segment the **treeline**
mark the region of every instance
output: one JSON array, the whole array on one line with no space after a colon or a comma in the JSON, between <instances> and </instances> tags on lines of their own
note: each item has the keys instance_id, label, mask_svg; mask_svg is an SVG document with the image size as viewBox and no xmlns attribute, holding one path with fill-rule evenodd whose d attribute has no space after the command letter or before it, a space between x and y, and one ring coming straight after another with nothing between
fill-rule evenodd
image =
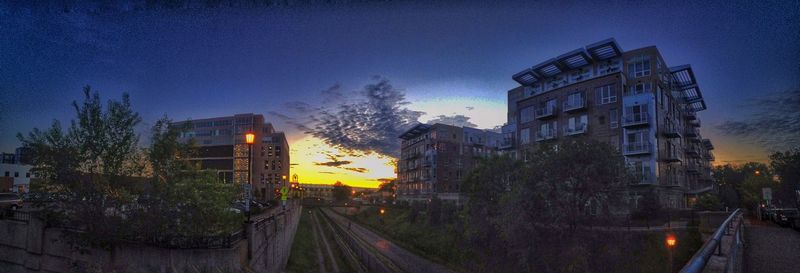
<instances>
[{"instance_id":1,"label":"treeline","mask_svg":"<svg viewBox=\"0 0 800 273\"><path fill-rule=\"evenodd\" d=\"M228 209L237 196L237 191L232 184L219 183L215 174L201 171L198 166L184 159L194 156L198 150L193 142L182 143L177 140L182 129L171 125L171 121L166 116L153 123L150 147L140 147L135 127L141 123L141 117L133 110L128 94L123 94L121 100L109 100L104 107L98 94L87 86L84 90L84 101L72 103L76 115L65 129L57 119L49 128L42 130L36 128L26 135L17 134L24 147L30 149L34 165L33 171L40 180L32 184L29 197L45 216L49 225L62 226L83 231L75 234L74 243L107 246L122 240L164 238L175 236L211 236L229 233L240 228L242 217Z\"/></svg>"}]
</instances>

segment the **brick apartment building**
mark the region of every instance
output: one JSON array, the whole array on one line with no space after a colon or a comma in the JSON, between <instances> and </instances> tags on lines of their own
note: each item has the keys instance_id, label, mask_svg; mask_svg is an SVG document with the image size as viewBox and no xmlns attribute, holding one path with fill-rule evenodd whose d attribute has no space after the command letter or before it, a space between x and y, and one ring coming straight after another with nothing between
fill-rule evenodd
<instances>
[{"instance_id":1,"label":"brick apartment building","mask_svg":"<svg viewBox=\"0 0 800 273\"><path fill-rule=\"evenodd\" d=\"M684 208L699 194L713 189L710 161L714 160L711 141L702 137L698 130L700 123L697 116L706 106L690 65L668 66L654 45L624 52L614 39L607 39L566 53L519 72L511 77L521 85L508 91L508 122L503 128L503 149L511 149L511 155L524 159L523 151L536 147L538 143L572 137L584 137L606 142L618 147L628 163L637 175L637 183L629 186L627 201L632 208L636 208L644 191L656 190L663 207Z\"/></svg>"},{"instance_id":2,"label":"brick apartment building","mask_svg":"<svg viewBox=\"0 0 800 273\"><path fill-rule=\"evenodd\" d=\"M193 120L172 123L177 126L186 126L187 130L181 134L179 141L186 141L194 139L199 148L199 156L189 160L198 161L202 169L211 170L216 170L219 180L225 183L247 183L248 171L248 150L244 134L251 132L255 134L255 141L252 147L252 164L251 177L255 197L262 200L269 200L274 197L274 191L287 181L290 173L290 166L289 147L284 133L275 131L271 123L266 123L262 115L250 114L238 114L231 116Z\"/></svg>"},{"instance_id":3,"label":"brick apartment building","mask_svg":"<svg viewBox=\"0 0 800 273\"><path fill-rule=\"evenodd\" d=\"M398 161L397 174L397 199L403 201L425 201L434 196L444 200L460 203L464 200L460 193L461 180L464 176L481 157L486 157L495 153L503 140L501 134L493 132L466 127L459 127L442 124L418 124L401 135L401 155Z\"/></svg>"}]
</instances>

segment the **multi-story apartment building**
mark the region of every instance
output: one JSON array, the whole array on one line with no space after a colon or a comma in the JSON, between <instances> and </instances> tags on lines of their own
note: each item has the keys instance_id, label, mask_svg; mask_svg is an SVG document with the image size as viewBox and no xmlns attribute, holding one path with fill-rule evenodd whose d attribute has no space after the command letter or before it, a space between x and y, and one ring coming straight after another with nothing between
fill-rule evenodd
<instances>
[{"instance_id":1,"label":"multi-story apartment building","mask_svg":"<svg viewBox=\"0 0 800 273\"><path fill-rule=\"evenodd\" d=\"M398 201L423 201L435 196L441 199L459 203L463 201L460 192L462 178L480 158L489 156L497 152L503 141L502 135L498 133L466 127L459 127L437 123L432 125L424 124L418 124L401 135L401 155L398 161L397 194Z\"/></svg>"},{"instance_id":2,"label":"multi-story apartment building","mask_svg":"<svg viewBox=\"0 0 800 273\"><path fill-rule=\"evenodd\" d=\"M0 192L8 192L27 193L30 189L31 182L36 180L35 175L32 170L33 168L29 160L23 162L23 159L28 158L26 154L21 156L20 151L24 151L24 149L18 148L16 154L8 153L0 153Z\"/></svg>"},{"instance_id":3,"label":"multi-story apartment building","mask_svg":"<svg viewBox=\"0 0 800 273\"><path fill-rule=\"evenodd\" d=\"M654 45L624 52L614 39L608 39L561 55L524 70L511 77L521 85L508 91L508 122L503 128L505 148L512 147L518 157L524 157L524 151L544 142L573 137L586 137L606 142L618 147L625 159L637 175L637 182L628 188L629 204L635 209L645 190L656 190L663 206L673 208L685 208L695 195L712 189L709 160L713 160L711 141L700 136L697 112L705 110L706 106L690 65L669 67Z\"/></svg>"},{"instance_id":4,"label":"multi-story apartment building","mask_svg":"<svg viewBox=\"0 0 800 273\"><path fill-rule=\"evenodd\" d=\"M263 115L247 114L238 114L233 116L211 118L177 122L173 124L187 129L180 136L179 141L187 141L192 138L199 147L199 154L197 158L188 159L198 162L202 169L216 170L219 178L222 182L240 184L248 182L248 169L250 165L248 153L248 146L245 142L245 134L251 132L255 134L255 141L252 145L252 166L250 174L250 178L253 184L254 195L258 198L268 200L273 198L275 190L285 183L289 175L290 168L289 147L284 133L275 131L271 123L265 123Z\"/></svg>"}]
</instances>

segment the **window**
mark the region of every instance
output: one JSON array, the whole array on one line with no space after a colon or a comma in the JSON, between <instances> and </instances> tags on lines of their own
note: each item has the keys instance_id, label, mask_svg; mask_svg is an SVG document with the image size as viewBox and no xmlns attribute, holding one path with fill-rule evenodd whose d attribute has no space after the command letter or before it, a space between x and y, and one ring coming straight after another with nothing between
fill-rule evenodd
<instances>
[{"instance_id":1,"label":"window","mask_svg":"<svg viewBox=\"0 0 800 273\"><path fill-rule=\"evenodd\" d=\"M626 135L626 140L628 144L638 143L636 144L646 143L646 134L647 130L641 130L637 131L629 131Z\"/></svg>"},{"instance_id":2,"label":"window","mask_svg":"<svg viewBox=\"0 0 800 273\"><path fill-rule=\"evenodd\" d=\"M619 121L618 120L618 114L617 109L611 109L609 112L609 122L610 128L617 128L618 126Z\"/></svg>"},{"instance_id":3,"label":"window","mask_svg":"<svg viewBox=\"0 0 800 273\"><path fill-rule=\"evenodd\" d=\"M529 122L534 120L534 108L533 106L529 106L522 109L521 108L520 115L520 119L521 123L524 123Z\"/></svg>"},{"instance_id":4,"label":"window","mask_svg":"<svg viewBox=\"0 0 800 273\"><path fill-rule=\"evenodd\" d=\"M520 144L529 144L530 142L530 130L529 128L525 128L520 131Z\"/></svg>"},{"instance_id":5,"label":"window","mask_svg":"<svg viewBox=\"0 0 800 273\"><path fill-rule=\"evenodd\" d=\"M652 88L650 81L645 83L639 83L634 85L630 87L629 95L635 95L647 93L651 92Z\"/></svg>"},{"instance_id":6,"label":"window","mask_svg":"<svg viewBox=\"0 0 800 273\"><path fill-rule=\"evenodd\" d=\"M5 173L5 177L9 177L10 176L10 172L6 171Z\"/></svg>"},{"instance_id":7,"label":"window","mask_svg":"<svg viewBox=\"0 0 800 273\"><path fill-rule=\"evenodd\" d=\"M30 178L30 176L31 176L29 172L27 173L26 174L26 178Z\"/></svg>"},{"instance_id":8,"label":"window","mask_svg":"<svg viewBox=\"0 0 800 273\"><path fill-rule=\"evenodd\" d=\"M607 85L595 88L597 95L597 104L606 104L616 102L617 100L615 89L615 87L612 83L611 85Z\"/></svg>"},{"instance_id":9,"label":"window","mask_svg":"<svg viewBox=\"0 0 800 273\"><path fill-rule=\"evenodd\" d=\"M605 123L605 116L602 116L602 115L598 117L598 121L600 125L604 125Z\"/></svg>"},{"instance_id":10,"label":"window","mask_svg":"<svg viewBox=\"0 0 800 273\"><path fill-rule=\"evenodd\" d=\"M567 96L567 100L565 103L565 108L568 107L574 108L576 107L580 107L584 106L583 93L581 92L577 92L571 94Z\"/></svg>"},{"instance_id":11,"label":"window","mask_svg":"<svg viewBox=\"0 0 800 273\"><path fill-rule=\"evenodd\" d=\"M582 115L578 117L570 117L568 120L567 129L566 127L566 132L572 133L583 132L586 128L587 122L588 124L588 119L587 115Z\"/></svg>"},{"instance_id":12,"label":"window","mask_svg":"<svg viewBox=\"0 0 800 273\"><path fill-rule=\"evenodd\" d=\"M631 76L635 78L645 76L649 76L651 72L650 65L650 56L641 56L633 59L629 64L629 68Z\"/></svg>"},{"instance_id":13,"label":"window","mask_svg":"<svg viewBox=\"0 0 800 273\"><path fill-rule=\"evenodd\" d=\"M18 172L14 172L14 177L19 177L19 173Z\"/></svg>"}]
</instances>

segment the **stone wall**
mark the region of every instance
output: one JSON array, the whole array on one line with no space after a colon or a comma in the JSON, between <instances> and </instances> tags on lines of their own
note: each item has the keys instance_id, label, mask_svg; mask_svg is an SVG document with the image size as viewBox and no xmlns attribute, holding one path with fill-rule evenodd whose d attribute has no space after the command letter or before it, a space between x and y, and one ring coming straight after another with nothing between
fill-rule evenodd
<instances>
[{"instance_id":1,"label":"stone wall","mask_svg":"<svg viewBox=\"0 0 800 273\"><path fill-rule=\"evenodd\" d=\"M0 221L0 272L9 273L52 272L56 273L67 272L164 272L281 272L286 265L302 208L296 202L287 207L287 211L272 211L248 225L245 238L234 243L228 248L204 249L176 249L156 247L139 243L126 243L116 245L110 249L90 249L85 252L75 250L63 238L63 234L69 231L59 228L45 228L44 222L35 216L26 221L4 219Z\"/></svg>"}]
</instances>

